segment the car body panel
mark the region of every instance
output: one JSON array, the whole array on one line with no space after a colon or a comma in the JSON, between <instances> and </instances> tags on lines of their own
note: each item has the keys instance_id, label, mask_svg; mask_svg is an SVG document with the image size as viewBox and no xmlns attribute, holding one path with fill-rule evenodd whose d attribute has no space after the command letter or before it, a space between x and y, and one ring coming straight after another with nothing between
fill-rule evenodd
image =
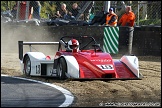
<instances>
[{"instance_id":1,"label":"car body panel","mask_svg":"<svg viewBox=\"0 0 162 108\"><path fill-rule=\"evenodd\" d=\"M22 68L21 68L23 72L24 66L24 62L25 56L27 56L28 55L31 61L31 75L34 76L39 76L44 75L51 76L52 72L51 74L51 71L53 67L53 61L55 60L47 60L45 55L41 52L27 52L24 56L23 61L20 61L21 65ZM41 73L41 68L43 65L44 64L45 64L47 68L46 69L45 71L47 72L44 74L45 73Z\"/></svg>"}]
</instances>

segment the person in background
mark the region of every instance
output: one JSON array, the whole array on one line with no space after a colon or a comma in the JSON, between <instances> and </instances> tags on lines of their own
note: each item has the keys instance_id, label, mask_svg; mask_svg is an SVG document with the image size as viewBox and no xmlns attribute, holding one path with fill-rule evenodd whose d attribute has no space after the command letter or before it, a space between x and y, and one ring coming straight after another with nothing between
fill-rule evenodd
<instances>
[{"instance_id":1,"label":"person in background","mask_svg":"<svg viewBox=\"0 0 162 108\"><path fill-rule=\"evenodd\" d=\"M71 15L71 18L75 19L78 14L80 9L81 9L78 5L77 3L73 3L71 12L68 13ZM79 18L83 17L83 15L82 13L79 17Z\"/></svg>"},{"instance_id":2,"label":"person in background","mask_svg":"<svg viewBox=\"0 0 162 108\"><path fill-rule=\"evenodd\" d=\"M30 1L30 11L32 15L32 18L35 18L40 20L40 15L41 9L41 5L39 1Z\"/></svg>"},{"instance_id":3,"label":"person in background","mask_svg":"<svg viewBox=\"0 0 162 108\"><path fill-rule=\"evenodd\" d=\"M109 10L109 14L107 14L106 19L106 24L104 25L111 26L117 26L118 16L114 13L113 8L110 8Z\"/></svg>"},{"instance_id":4,"label":"person in background","mask_svg":"<svg viewBox=\"0 0 162 108\"><path fill-rule=\"evenodd\" d=\"M68 10L66 8L66 4L64 3L62 4L61 5L61 9L57 11L55 15L57 18L61 18L66 20L70 18L69 17Z\"/></svg>"},{"instance_id":5,"label":"person in background","mask_svg":"<svg viewBox=\"0 0 162 108\"><path fill-rule=\"evenodd\" d=\"M104 11L104 8L102 8L102 10L97 13L93 18L91 22L90 21L89 25L104 25L106 22L106 17L108 13L109 12Z\"/></svg>"},{"instance_id":6,"label":"person in background","mask_svg":"<svg viewBox=\"0 0 162 108\"><path fill-rule=\"evenodd\" d=\"M41 6L40 1L36 1L37 5L36 10L36 14L38 17L36 18L40 19L41 17L40 16L41 10Z\"/></svg>"},{"instance_id":7,"label":"person in background","mask_svg":"<svg viewBox=\"0 0 162 108\"><path fill-rule=\"evenodd\" d=\"M90 15L92 13L94 13L92 11L94 7L94 1L91 1L91 2L85 10L83 14L84 14L84 20L89 21ZM88 1L86 1L82 1L80 2L80 6L82 9L87 2Z\"/></svg>"},{"instance_id":8,"label":"person in background","mask_svg":"<svg viewBox=\"0 0 162 108\"><path fill-rule=\"evenodd\" d=\"M127 6L125 10L125 12L120 19L118 23L119 26L126 26L133 27L135 24L135 15L132 11L131 6Z\"/></svg>"},{"instance_id":9,"label":"person in background","mask_svg":"<svg viewBox=\"0 0 162 108\"><path fill-rule=\"evenodd\" d=\"M13 19L16 19L17 9L17 4L15 4L12 9L11 12L12 16L13 14Z\"/></svg>"}]
</instances>

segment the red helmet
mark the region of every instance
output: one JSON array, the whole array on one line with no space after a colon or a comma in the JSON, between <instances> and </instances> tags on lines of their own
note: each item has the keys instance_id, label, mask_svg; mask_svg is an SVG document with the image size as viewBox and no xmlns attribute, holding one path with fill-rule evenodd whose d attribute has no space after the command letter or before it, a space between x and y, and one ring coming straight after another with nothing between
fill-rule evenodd
<instances>
[{"instance_id":1,"label":"red helmet","mask_svg":"<svg viewBox=\"0 0 162 108\"><path fill-rule=\"evenodd\" d=\"M74 39L71 39L68 43L68 49L73 50L74 52L74 50L78 52L79 48L79 44L78 40Z\"/></svg>"}]
</instances>

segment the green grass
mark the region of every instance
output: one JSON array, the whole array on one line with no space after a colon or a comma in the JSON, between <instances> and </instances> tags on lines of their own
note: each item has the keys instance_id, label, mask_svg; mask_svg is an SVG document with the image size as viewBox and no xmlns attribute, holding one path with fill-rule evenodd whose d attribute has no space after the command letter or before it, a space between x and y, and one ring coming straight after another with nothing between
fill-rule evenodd
<instances>
[{"instance_id":1,"label":"green grass","mask_svg":"<svg viewBox=\"0 0 162 108\"><path fill-rule=\"evenodd\" d=\"M148 19L146 20L141 20L139 21L139 25L160 25L161 27L161 19ZM136 23L137 25L137 22Z\"/></svg>"}]
</instances>

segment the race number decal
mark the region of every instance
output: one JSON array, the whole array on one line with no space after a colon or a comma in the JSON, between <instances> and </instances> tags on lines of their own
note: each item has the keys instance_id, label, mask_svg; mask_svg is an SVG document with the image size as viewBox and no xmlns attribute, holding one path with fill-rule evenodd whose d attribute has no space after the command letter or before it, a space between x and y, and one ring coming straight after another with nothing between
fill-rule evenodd
<instances>
[{"instance_id":1,"label":"race number decal","mask_svg":"<svg viewBox=\"0 0 162 108\"><path fill-rule=\"evenodd\" d=\"M113 65L108 65L110 64L106 65L96 65L103 70L114 70Z\"/></svg>"}]
</instances>

